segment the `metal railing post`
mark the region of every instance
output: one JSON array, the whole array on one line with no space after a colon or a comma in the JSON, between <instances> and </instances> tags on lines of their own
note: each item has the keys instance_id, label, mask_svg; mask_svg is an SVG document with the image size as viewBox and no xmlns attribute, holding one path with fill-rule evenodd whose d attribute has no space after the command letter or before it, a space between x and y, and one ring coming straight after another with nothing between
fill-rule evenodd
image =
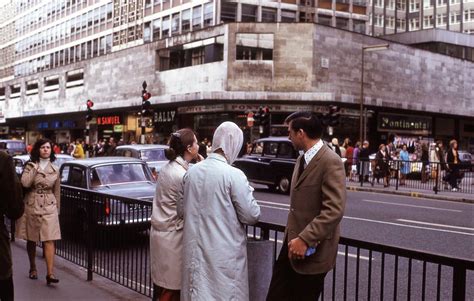
<instances>
[{"instance_id":1,"label":"metal railing post","mask_svg":"<svg viewBox=\"0 0 474 301\"><path fill-rule=\"evenodd\" d=\"M453 269L453 286L452 290L453 290L452 300L454 301L461 300L465 300L466 294L466 271L465 267L459 265L455 265Z\"/></svg>"},{"instance_id":2,"label":"metal railing post","mask_svg":"<svg viewBox=\"0 0 474 301\"><path fill-rule=\"evenodd\" d=\"M87 213L86 217L87 221L87 233L86 237L87 237L86 241L87 249L87 281L92 281L93 279L94 250L95 231L91 231L94 224L93 203L93 195L90 193L84 194L87 198L86 203L87 201Z\"/></svg>"},{"instance_id":3,"label":"metal railing post","mask_svg":"<svg viewBox=\"0 0 474 301\"><path fill-rule=\"evenodd\" d=\"M398 190L399 186L399 182L400 170L400 161L397 160L396 163L396 181L395 190Z\"/></svg>"}]
</instances>

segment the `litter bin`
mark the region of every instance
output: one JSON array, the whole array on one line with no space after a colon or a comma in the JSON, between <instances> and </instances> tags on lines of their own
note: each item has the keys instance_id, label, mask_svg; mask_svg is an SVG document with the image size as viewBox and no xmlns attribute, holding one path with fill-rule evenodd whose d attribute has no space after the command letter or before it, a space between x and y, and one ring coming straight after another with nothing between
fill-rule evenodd
<instances>
[{"instance_id":1,"label":"litter bin","mask_svg":"<svg viewBox=\"0 0 474 301\"><path fill-rule=\"evenodd\" d=\"M249 238L247 242L249 285L249 301L261 301L265 300L271 280L274 261L274 242L267 240L261 240Z\"/></svg>"}]
</instances>

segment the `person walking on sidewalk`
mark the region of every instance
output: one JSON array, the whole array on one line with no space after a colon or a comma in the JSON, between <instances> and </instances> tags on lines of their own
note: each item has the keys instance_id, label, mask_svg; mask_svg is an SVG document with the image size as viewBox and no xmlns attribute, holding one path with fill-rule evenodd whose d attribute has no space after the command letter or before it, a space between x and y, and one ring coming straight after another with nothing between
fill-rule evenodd
<instances>
[{"instance_id":1,"label":"person walking on sidewalk","mask_svg":"<svg viewBox=\"0 0 474 301\"><path fill-rule=\"evenodd\" d=\"M323 288L325 275L334 267L336 261L340 231L340 222L343 216L346 199L345 172L343 164L339 156L323 143L321 139L323 128L319 119L312 112L296 112L287 117L285 122L288 126L289 137L295 149L305 151L298 159L292 176L290 200L290 207L283 245L274 269L266 301L297 301L317 300Z\"/></svg>"},{"instance_id":2,"label":"person walking on sidewalk","mask_svg":"<svg viewBox=\"0 0 474 301\"><path fill-rule=\"evenodd\" d=\"M242 171L232 166L243 145L243 132L234 122L223 122L216 130L213 137L212 148L213 152L204 160L196 164L188 170L184 178L184 190L183 201L179 203L178 212L184 218L183 241L183 263L181 300L200 300L204 301L213 300L249 300L249 289L247 259L247 233L244 225L251 225L256 223L260 215L260 208L253 196L253 189Z\"/></svg>"},{"instance_id":3,"label":"person walking on sidewalk","mask_svg":"<svg viewBox=\"0 0 474 301\"><path fill-rule=\"evenodd\" d=\"M60 185L59 168L53 164L56 158L52 149L52 142L48 139L39 139L34 145L30 155L30 160L26 165L21 178L21 182L24 188L28 190L25 197L25 212L21 219L18 220L16 226L16 237L27 240L27 251L30 264L29 279L38 279L38 276L35 262L36 256L36 242L40 241L43 242L44 254L46 260L47 272L46 280L48 285L52 283L58 283L59 281L53 274L55 248L54 241L61 239L59 220L60 202Z\"/></svg>"},{"instance_id":4,"label":"person walking on sidewalk","mask_svg":"<svg viewBox=\"0 0 474 301\"><path fill-rule=\"evenodd\" d=\"M376 154L374 162L373 175L371 185L374 186L375 179L377 179L377 183L381 177L382 178L383 178L384 183L384 187L388 187L389 186L390 174L390 167L389 163L391 158L385 145L381 144L377 153Z\"/></svg>"},{"instance_id":5,"label":"person walking on sidewalk","mask_svg":"<svg viewBox=\"0 0 474 301\"><path fill-rule=\"evenodd\" d=\"M407 145L403 144L399 155L400 165L400 186L405 185L405 180L406 182L407 175L410 171L410 165L409 161L410 161L409 155L407 149Z\"/></svg>"},{"instance_id":6,"label":"person walking on sidewalk","mask_svg":"<svg viewBox=\"0 0 474 301\"><path fill-rule=\"evenodd\" d=\"M360 171L359 178L359 182L369 182L370 163L369 156L370 156L369 143L368 141L364 141L358 155L359 157Z\"/></svg>"},{"instance_id":7,"label":"person walking on sidewalk","mask_svg":"<svg viewBox=\"0 0 474 301\"><path fill-rule=\"evenodd\" d=\"M177 205L178 199L182 197L182 184L184 176L189 167L189 163L193 160L198 158L198 152L199 146L194 132L190 129L181 129L171 135L169 146L165 151L166 158L170 160L161 170L158 179L151 220L150 241L151 275L154 285L153 300L168 301L177 301L180 299L182 260L182 252L183 220L178 216L177 209Z\"/></svg>"},{"instance_id":8,"label":"person walking on sidewalk","mask_svg":"<svg viewBox=\"0 0 474 301\"><path fill-rule=\"evenodd\" d=\"M12 274L12 261L9 234L5 226L4 216L7 216L10 220L14 220L22 216L24 209L24 205L22 197L22 189L18 178L16 175L12 158L6 152L0 151L0 193L2 196L0 200L0 300L5 301L14 301L14 290Z\"/></svg>"},{"instance_id":9,"label":"person walking on sidewalk","mask_svg":"<svg viewBox=\"0 0 474 301\"><path fill-rule=\"evenodd\" d=\"M448 177L448 181L451 187L453 192L459 191L458 190L458 179L460 178L459 163L461 163L459 157L457 149L458 149L458 145L457 141L453 139L453 140L450 141L450 148L447 153L447 157L446 161L448 165L448 170L449 174Z\"/></svg>"}]
</instances>

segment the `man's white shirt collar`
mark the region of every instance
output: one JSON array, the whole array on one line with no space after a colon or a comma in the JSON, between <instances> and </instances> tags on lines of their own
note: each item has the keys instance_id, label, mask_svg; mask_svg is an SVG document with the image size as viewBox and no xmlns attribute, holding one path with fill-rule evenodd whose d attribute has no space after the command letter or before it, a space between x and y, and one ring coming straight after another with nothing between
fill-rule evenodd
<instances>
[{"instance_id":1,"label":"man's white shirt collar","mask_svg":"<svg viewBox=\"0 0 474 301\"><path fill-rule=\"evenodd\" d=\"M321 138L319 141L308 150L304 153L305 164L305 168L323 146L324 144Z\"/></svg>"}]
</instances>

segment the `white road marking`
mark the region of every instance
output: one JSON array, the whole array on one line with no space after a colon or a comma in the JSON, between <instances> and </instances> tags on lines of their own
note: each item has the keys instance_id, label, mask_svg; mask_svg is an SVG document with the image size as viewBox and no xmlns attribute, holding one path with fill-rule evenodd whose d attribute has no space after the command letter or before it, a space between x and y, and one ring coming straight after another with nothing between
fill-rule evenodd
<instances>
[{"instance_id":1,"label":"white road marking","mask_svg":"<svg viewBox=\"0 0 474 301\"><path fill-rule=\"evenodd\" d=\"M344 216L345 219L348 219L357 220L370 222L383 224L392 225L411 228L428 230L442 232L443 232L466 235L470 236L474 236L474 233L470 233L455 231L448 230L442 229L438 229L426 227L417 226L402 224L390 222L381 221L377 220L373 220L362 218Z\"/></svg>"},{"instance_id":2,"label":"white road marking","mask_svg":"<svg viewBox=\"0 0 474 301\"><path fill-rule=\"evenodd\" d=\"M397 221L404 222L419 224L435 226L439 227L443 227L456 229L463 230L474 231L474 228L463 227L448 225L432 223L418 221L412 220L401 219L397 219Z\"/></svg>"},{"instance_id":3,"label":"white road marking","mask_svg":"<svg viewBox=\"0 0 474 301\"><path fill-rule=\"evenodd\" d=\"M356 258L357 260L357 254L348 253L347 257ZM366 260L368 261L370 257L364 256L359 255L359 259ZM338 255L343 256L345 256L345 252L339 251L338 250ZM284 242L278 238L277 243L281 244ZM275 241L275 239L273 238L268 239L271 241ZM261 237L257 235L256 238L260 238ZM254 236L248 235L248 237L252 237ZM372 262L373 261L376 259L372 258Z\"/></svg>"},{"instance_id":4,"label":"white road marking","mask_svg":"<svg viewBox=\"0 0 474 301\"><path fill-rule=\"evenodd\" d=\"M289 208L290 206L289 204L285 204L273 202L265 201L261 200L257 200L258 203L260 203L272 205L277 205L287 207Z\"/></svg>"},{"instance_id":5,"label":"white road marking","mask_svg":"<svg viewBox=\"0 0 474 301\"><path fill-rule=\"evenodd\" d=\"M421 208L427 209L444 211L457 212L463 212L460 210L450 209L440 208L425 206L414 205L406 204L393 203L380 201L370 200L364 199L361 201L367 202L378 203L387 205L402 206L410 207Z\"/></svg>"},{"instance_id":6,"label":"white road marking","mask_svg":"<svg viewBox=\"0 0 474 301\"><path fill-rule=\"evenodd\" d=\"M272 206L262 205L259 206L262 207L274 209L276 209L286 211L290 210L288 208L284 208Z\"/></svg>"}]
</instances>

